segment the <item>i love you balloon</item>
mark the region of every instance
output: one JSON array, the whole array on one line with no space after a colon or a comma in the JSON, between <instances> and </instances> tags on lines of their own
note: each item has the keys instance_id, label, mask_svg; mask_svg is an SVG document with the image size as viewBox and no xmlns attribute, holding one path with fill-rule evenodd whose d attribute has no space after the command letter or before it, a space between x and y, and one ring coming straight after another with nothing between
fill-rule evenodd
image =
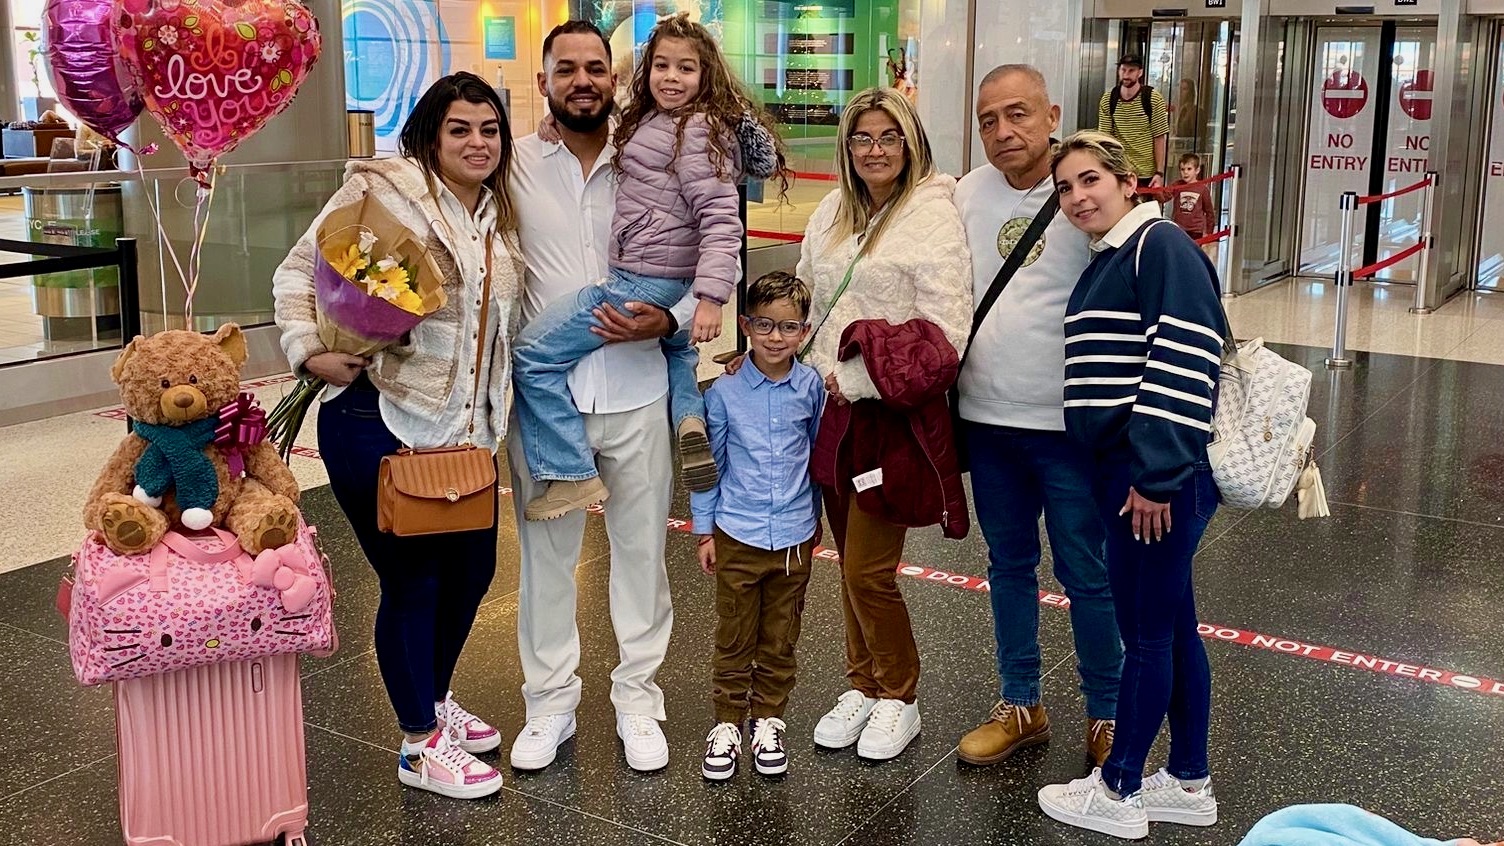
<instances>
[{"instance_id":1,"label":"i love you balloon","mask_svg":"<svg viewBox=\"0 0 1504 846\"><path fill-rule=\"evenodd\" d=\"M120 134L134 122L143 108L142 98L127 70L119 61L112 30L114 0L46 0L43 16L43 40L54 88L61 103L91 129L120 144Z\"/></svg>"},{"instance_id":2,"label":"i love you balloon","mask_svg":"<svg viewBox=\"0 0 1504 846\"><path fill-rule=\"evenodd\" d=\"M145 98L146 107L182 151L202 183L212 160L234 148L288 106L318 57L321 42L316 19L298 0L246 0L236 3L219 0L120 0L114 30L122 59Z\"/></svg>"}]
</instances>

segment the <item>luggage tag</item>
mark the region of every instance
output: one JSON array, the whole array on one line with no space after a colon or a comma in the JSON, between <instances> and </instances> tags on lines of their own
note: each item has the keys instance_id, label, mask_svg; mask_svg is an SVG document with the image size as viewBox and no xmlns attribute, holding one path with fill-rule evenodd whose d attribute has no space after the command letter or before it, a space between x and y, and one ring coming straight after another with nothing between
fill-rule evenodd
<instances>
[{"instance_id":1,"label":"luggage tag","mask_svg":"<svg viewBox=\"0 0 1504 846\"><path fill-rule=\"evenodd\" d=\"M883 484L883 471L881 467L876 469L853 477L852 481L855 491L859 493Z\"/></svg>"}]
</instances>

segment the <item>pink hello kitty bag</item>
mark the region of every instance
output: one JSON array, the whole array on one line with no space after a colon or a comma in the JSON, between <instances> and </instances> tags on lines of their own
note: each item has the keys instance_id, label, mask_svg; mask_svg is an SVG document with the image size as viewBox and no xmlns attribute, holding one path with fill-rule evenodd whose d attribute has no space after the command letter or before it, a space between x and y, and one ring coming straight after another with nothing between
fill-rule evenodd
<instances>
[{"instance_id":1,"label":"pink hello kitty bag","mask_svg":"<svg viewBox=\"0 0 1504 846\"><path fill-rule=\"evenodd\" d=\"M151 551L133 555L117 555L93 532L73 558L75 580L69 597L70 649L75 675L85 686L143 677L192 667L290 653L331 654L338 645L332 617L332 583L313 528L301 523L296 541L253 558L241 550L236 536L218 528L190 535L171 531Z\"/></svg>"}]
</instances>

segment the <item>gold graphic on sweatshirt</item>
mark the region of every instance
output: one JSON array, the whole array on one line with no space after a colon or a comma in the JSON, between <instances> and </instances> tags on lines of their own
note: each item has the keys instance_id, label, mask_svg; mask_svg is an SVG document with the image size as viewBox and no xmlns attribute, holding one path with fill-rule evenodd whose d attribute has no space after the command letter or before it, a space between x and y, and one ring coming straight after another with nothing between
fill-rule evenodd
<instances>
[{"instance_id":1,"label":"gold graphic on sweatshirt","mask_svg":"<svg viewBox=\"0 0 1504 846\"><path fill-rule=\"evenodd\" d=\"M997 248L1001 257L1006 260L1033 220L1027 217L1016 217L1003 224L997 238ZM1043 232L1026 257L1022 267L1029 267L1038 259L1045 249L1047 236Z\"/></svg>"}]
</instances>

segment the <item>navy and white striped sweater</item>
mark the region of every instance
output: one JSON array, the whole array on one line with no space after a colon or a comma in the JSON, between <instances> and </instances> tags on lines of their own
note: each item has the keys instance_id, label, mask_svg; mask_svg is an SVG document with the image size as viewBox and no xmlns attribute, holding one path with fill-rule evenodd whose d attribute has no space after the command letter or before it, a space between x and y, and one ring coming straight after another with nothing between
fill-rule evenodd
<instances>
[{"instance_id":1,"label":"navy and white striped sweater","mask_svg":"<svg viewBox=\"0 0 1504 846\"><path fill-rule=\"evenodd\" d=\"M1175 225L1153 225L1158 212L1147 205L1135 209L1093 248L1100 250L1080 278L1068 304L1065 323L1066 355L1064 403L1066 428L1069 436L1099 452L1125 450L1130 454L1133 488L1152 501L1167 501L1206 455L1225 324L1214 268L1194 242ZM1134 257L1141 237L1144 241L1137 274Z\"/></svg>"}]
</instances>

